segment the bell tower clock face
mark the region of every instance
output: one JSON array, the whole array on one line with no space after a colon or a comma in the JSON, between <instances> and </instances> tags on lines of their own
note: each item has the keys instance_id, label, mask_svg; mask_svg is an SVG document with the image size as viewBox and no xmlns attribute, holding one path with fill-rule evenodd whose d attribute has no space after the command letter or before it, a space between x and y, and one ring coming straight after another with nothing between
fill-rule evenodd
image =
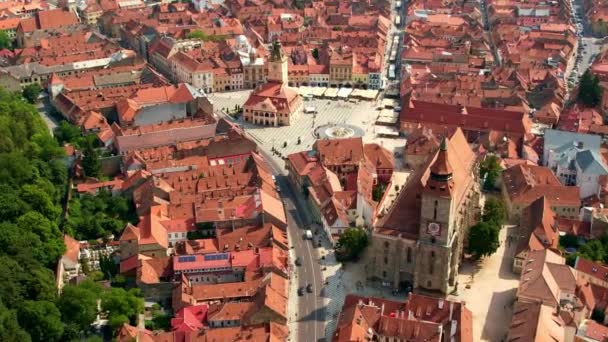
<instances>
[{"instance_id":1,"label":"bell tower clock face","mask_svg":"<svg viewBox=\"0 0 608 342\"><path fill-rule=\"evenodd\" d=\"M441 228L439 223L433 222L429 222L427 228L427 233L430 235L435 236L439 236L441 233Z\"/></svg>"}]
</instances>

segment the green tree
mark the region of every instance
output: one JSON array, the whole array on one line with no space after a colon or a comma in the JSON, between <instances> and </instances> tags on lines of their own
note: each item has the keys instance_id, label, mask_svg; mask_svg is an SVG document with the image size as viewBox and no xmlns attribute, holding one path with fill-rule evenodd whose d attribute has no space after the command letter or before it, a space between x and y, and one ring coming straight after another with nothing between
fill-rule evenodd
<instances>
[{"instance_id":1,"label":"green tree","mask_svg":"<svg viewBox=\"0 0 608 342\"><path fill-rule=\"evenodd\" d=\"M15 310L9 310L0 301L0 341L7 342L30 342L31 338L29 334L20 326L17 319L17 315Z\"/></svg>"},{"instance_id":2,"label":"green tree","mask_svg":"<svg viewBox=\"0 0 608 342\"><path fill-rule=\"evenodd\" d=\"M38 97L42 91L42 87L38 84L37 83L33 83L28 85L23 88L22 95L28 102L33 104L37 101Z\"/></svg>"},{"instance_id":3,"label":"green tree","mask_svg":"<svg viewBox=\"0 0 608 342\"><path fill-rule=\"evenodd\" d=\"M67 169L59 158L63 153L34 106L23 99L22 94L10 93L0 89L0 275L0 341L65 341L67 325L62 322L57 306L57 292L54 272L59 258L64 252L63 236L57 226L57 221L61 212L61 201L67 190ZM36 86L25 89L27 94Z\"/></svg>"},{"instance_id":4,"label":"green tree","mask_svg":"<svg viewBox=\"0 0 608 342\"><path fill-rule=\"evenodd\" d=\"M33 341L60 341L63 333L63 324L61 320L61 315L54 303L46 301L27 301L19 308L18 315L19 324L28 331Z\"/></svg>"},{"instance_id":5,"label":"green tree","mask_svg":"<svg viewBox=\"0 0 608 342\"><path fill-rule=\"evenodd\" d=\"M99 160L99 156L92 143L88 142L83 153L82 165L84 170L85 175L89 177L99 177L101 174L101 161Z\"/></svg>"},{"instance_id":6,"label":"green tree","mask_svg":"<svg viewBox=\"0 0 608 342\"><path fill-rule=\"evenodd\" d=\"M564 248L578 248L579 244L579 240L577 236L573 234L567 234L563 236L560 236L559 241L560 246Z\"/></svg>"},{"instance_id":7,"label":"green tree","mask_svg":"<svg viewBox=\"0 0 608 342\"><path fill-rule=\"evenodd\" d=\"M493 197L489 197L485 202L483 211L482 220L487 222L491 221L496 223L498 225L502 225L506 217L506 210L504 202L501 199Z\"/></svg>"},{"instance_id":8,"label":"green tree","mask_svg":"<svg viewBox=\"0 0 608 342\"><path fill-rule=\"evenodd\" d=\"M0 217L4 220L12 220L20 216L24 213L30 210L28 204L21 199L17 190L10 186L2 184L0 184Z\"/></svg>"},{"instance_id":9,"label":"green tree","mask_svg":"<svg viewBox=\"0 0 608 342\"><path fill-rule=\"evenodd\" d=\"M337 259L341 261L345 261L356 260L360 255L368 244L368 237L366 231L360 228L348 228L341 234L338 240L337 245L336 251Z\"/></svg>"},{"instance_id":10,"label":"green tree","mask_svg":"<svg viewBox=\"0 0 608 342\"><path fill-rule=\"evenodd\" d=\"M312 55L314 59L318 60L319 58L319 52L318 48L314 48L312 51Z\"/></svg>"},{"instance_id":11,"label":"green tree","mask_svg":"<svg viewBox=\"0 0 608 342\"><path fill-rule=\"evenodd\" d=\"M78 126L73 125L66 120L62 120L55 131L55 136L57 140L61 143L69 143L77 145L82 141L80 141L83 137L82 132Z\"/></svg>"},{"instance_id":12,"label":"green tree","mask_svg":"<svg viewBox=\"0 0 608 342\"><path fill-rule=\"evenodd\" d=\"M586 259L594 261L601 261L605 260L606 256L606 251L604 246L600 240L595 239L589 241L580 247L578 254Z\"/></svg>"},{"instance_id":13,"label":"green tree","mask_svg":"<svg viewBox=\"0 0 608 342\"><path fill-rule=\"evenodd\" d=\"M483 221L471 227L469 232L468 251L476 259L493 254L499 248L499 228L491 222L483 222Z\"/></svg>"},{"instance_id":14,"label":"green tree","mask_svg":"<svg viewBox=\"0 0 608 342\"><path fill-rule=\"evenodd\" d=\"M56 204L53 197L49 194L39 187L33 184L24 184L21 189L21 193L20 197L32 207L32 209L37 211L42 214L47 218L54 221L59 217L61 210Z\"/></svg>"},{"instance_id":15,"label":"green tree","mask_svg":"<svg viewBox=\"0 0 608 342\"><path fill-rule=\"evenodd\" d=\"M594 107L598 105L601 101L603 91L598 77L594 75L588 70L582 75L579 86L578 99L586 106L590 107Z\"/></svg>"},{"instance_id":16,"label":"green tree","mask_svg":"<svg viewBox=\"0 0 608 342\"><path fill-rule=\"evenodd\" d=\"M136 320L138 314L143 313L144 307L144 302L138 289L132 289L127 291L121 288L111 288L104 293L103 292L101 305L103 310L107 312L109 317L110 323L114 328L116 328L123 324L129 322L133 324Z\"/></svg>"},{"instance_id":17,"label":"green tree","mask_svg":"<svg viewBox=\"0 0 608 342\"><path fill-rule=\"evenodd\" d=\"M387 186L385 183L381 183L379 182L373 187L372 192L372 199L377 202L379 202L382 198L386 190Z\"/></svg>"},{"instance_id":18,"label":"green tree","mask_svg":"<svg viewBox=\"0 0 608 342\"><path fill-rule=\"evenodd\" d=\"M6 32L7 31L0 31L0 50L5 49L13 50L13 45L11 40Z\"/></svg>"},{"instance_id":19,"label":"green tree","mask_svg":"<svg viewBox=\"0 0 608 342\"><path fill-rule=\"evenodd\" d=\"M88 329L90 325L94 322L97 314L97 301L102 291L100 286L90 281L86 281L78 286L69 285L63 288L62 292L57 304L62 316L64 323L71 327L71 329L77 332L84 331Z\"/></svg>"},{"instance_id":20,"label":"green tree","mask_svg":"<svg viewBox=\"0 0 608 342\"><path fill-rule=\"evenodd\" d=\"M498 157L494 155L491 155L486 158L480 163L480 177L482 180L485 178L483 185L484 189L489 190L493 189L502 169L499 162Z\"/></svg>"}]
</instances>

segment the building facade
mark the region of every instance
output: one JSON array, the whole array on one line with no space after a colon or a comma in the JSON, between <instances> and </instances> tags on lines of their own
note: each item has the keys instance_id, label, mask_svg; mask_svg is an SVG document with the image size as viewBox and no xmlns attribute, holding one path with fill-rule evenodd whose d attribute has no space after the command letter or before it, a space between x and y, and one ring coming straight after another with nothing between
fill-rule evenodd
<instances>
[{"instance_id":1,"label":"building facade","mask_svg":"<svg viewBox=\"0 0 608 342\"><path fill-rule=\"evenodd\" d=\"M372 234L372 243L367 256L367 271L371 280L379 280L386 286L390 286L396 289L409 287L447 294L456 284L458 269L463 252L469 227L476 222L480 209L479 204L480 192L476 176L477 158L468 145L462 131L458 129L449 140L444 138L438 151L432 155L426 163L415 171L398 195L394 203L378 214Z\"/></svg>"},{"instance_id":2,"label":"building facade","mask_svg":"<svg viewBox=\"0 0 608 342\"><path fill-rule=\"evenodd\" d=\"M279 41L274 41L271 55L268 60L268 68L267 83L256 88L250 95L250 96L243 106L243 113L245 121L260 125L273 126L279 126L288 125L301 114L303 107L303 101L301 96L293 89L288 86L288 59L283 53Z\"/></svg>"}]
</instances>

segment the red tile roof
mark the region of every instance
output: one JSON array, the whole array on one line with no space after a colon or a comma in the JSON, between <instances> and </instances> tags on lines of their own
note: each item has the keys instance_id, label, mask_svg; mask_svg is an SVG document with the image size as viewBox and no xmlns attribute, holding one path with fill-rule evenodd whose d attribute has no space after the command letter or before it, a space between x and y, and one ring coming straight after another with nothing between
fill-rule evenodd
<instances>
[{"instance_id":1,"label":"red tile roof","mask_svg":"<svg viewBox=\"0 0 608 342\"><path fill-rule=\"evenodd\" d=\"M316 141L314 147L318 151L320 159L324 166L358 165L361 160L365 157L362 138L346 138L344 139L329 139Z\"/></svg>"},{"instance_id":2,"label":"red tile roof","mask_svg":"<svg viewBox=\"0 0 608 342\"><path fill-rule=\"evenodd\" d=\"M296 91L285 84L273 82L269 82L255 89L251 94L243 106L245 108L250 108L260 105L267 106L268 110L273 112L292 115L293 111L294 113L302 99Z\"/></svg>"},{"instance_id":3,"label":"red tile roof","mask_svg":"<svg viewBox=\"0 0 608 342\"><path fill-rule=\"evenodd\" d=\"M23 19L20 24L21 28L24 32L31 32L37 30L44 30L53 29L65 26L74 25L79 23L77 16L72 12L62 9L55 9L51 10L41 11L35 13L34 17Z\"/></svg>"},{"instance_id":4,"label":"red tile roof","mask_svg":"<svg viewBox=\"0 0 608 342\"><path fill-rule=\"evenodd\" d=\"M504 186L510 198L511 203L518 205L527 206L538 198L544 195L553 206L580 206L579 188L572 186L563 186L549 168L539 166L523 164L518 164L504 171L502 175Z\"/></svg>"},{"instance_id":5,"label":"red tile roof","mask_svg":"<svg viewBox=\"0 0 608 342\"><path fill-rule=\"evenodd\" d=\"M63 256L65 258L74 263L78 263L79 259L80 249L80 245L79 241L76 240L70 236L66 234L65 236L64 234L64 242L66 246L66 251Z\"/></svg>"},{"instance_id":6,"label":"red tile roof","mask_svg":"<svg viewBox=\"0 0 608 342\"><path fill-rule=\"evenodd\" d=\"M202 330L207 324L207 319L208 305L204 304L199 305L195 305L186 307L179 310L171 320L171 326L173 331L187 331L196 332Z\"/></svg>"},{"instance_id":7,"label":"red tile roof","mask_svg":"<svg viewBox=\"0 0 608 342\"><path fill-rule=\"evenodd\" d=\"M527 115L523 113L484 108L466 107L454 105L448 105L412 100L409 106L404 106L400 115L400 119L402 127L406 123L413 125L423 124L424 125L437 125L445 127L460 127L464 130L481 131L487 131L492 130L522 135L529 134L531 127L531 123Z\"/></svg>"},{"instance_id":8,"label":"red tile roof","mask_svg":"<svg viewBox=\"0 0 608 342\"><path fill-rule=\"evenodd\" d=\"M605 265L599 262L595 262L591 261L579 256L576 260L575 267L574 267L577 271L585 273L598 279L602 281L608 281L608 266Z\"/></svg>"}]
</instances>

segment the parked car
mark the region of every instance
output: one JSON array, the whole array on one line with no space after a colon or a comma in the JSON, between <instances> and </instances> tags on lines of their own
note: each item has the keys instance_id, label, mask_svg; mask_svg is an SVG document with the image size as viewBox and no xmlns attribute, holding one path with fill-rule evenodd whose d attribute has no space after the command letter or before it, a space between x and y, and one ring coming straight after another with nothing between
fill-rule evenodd
<instances>
[{"instance_id":1,"label":"parked car","mask_svg":"<svg viewBox=\"0 0 608 342\"><path fill-rule=\"evenodd\" d=\"M304 294L304 289L305 288L302 287L298 288L297 292L298 296L303 296Z\"/></svg>"},{"instance_id":2,"label":"parked car","mask_svg":"<svg viewBox=\"0 0 608 342\"><path fill-rule=\"evenodd\" d=\"M313 291L312 284L308 284L306 287L306 291L309 293L312 293Z\"/></svg>"},{"instance_id":3,"label":"parked car","mask_svg":"<svg viewBox=\"0 0 608 342\"><path fill-rule=\"evenodd\" d=\"M295 265L297 266L301 266L302 265L302 261L300 257L297 257L295 261Z\"/></svg>"}]
</instances>

